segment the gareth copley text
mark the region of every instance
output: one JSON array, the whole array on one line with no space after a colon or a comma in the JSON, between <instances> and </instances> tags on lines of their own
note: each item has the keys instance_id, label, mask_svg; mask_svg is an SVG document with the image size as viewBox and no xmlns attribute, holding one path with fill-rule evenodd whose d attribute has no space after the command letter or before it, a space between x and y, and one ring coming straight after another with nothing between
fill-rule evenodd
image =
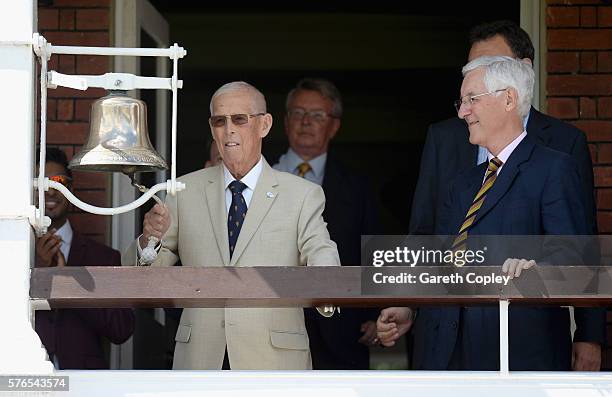
<instances>
[{"instance_id":1,"label":"gareth copley text","mask_svg":"<svg viewBox=\"0 0 612 397\"><path fill-rule=\"evenodd\" d=\"M462 284L477 284L481 285L500 284L507 285L511 276L502 275L498 275L494 273L483 275L472 272L464 274L453 273L446 275L433 275L426 272L418 274L412 274L404 272L394 275L387 275L380 272L375 272L372 276L372 281L376 284Z\"/></svg>"}]
</instances>

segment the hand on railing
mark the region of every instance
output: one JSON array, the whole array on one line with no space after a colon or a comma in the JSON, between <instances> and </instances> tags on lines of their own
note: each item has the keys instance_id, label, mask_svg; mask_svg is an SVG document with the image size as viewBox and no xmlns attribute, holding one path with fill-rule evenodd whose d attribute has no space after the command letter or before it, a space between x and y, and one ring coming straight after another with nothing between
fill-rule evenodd
<instances>
[{"instance_id":1,"label":"hand on railing","mask_svg":"<svg viewBox=\"0 0 612 397\"><path fill-rule=\"evenodd\" d=\"M511 280L516 277L518 278L523 270L526 270L536 265L536 263L534 260L530 260L513 258L507 258L502 266L502 272L507 273Z\"/></svg>"}]
</instances>

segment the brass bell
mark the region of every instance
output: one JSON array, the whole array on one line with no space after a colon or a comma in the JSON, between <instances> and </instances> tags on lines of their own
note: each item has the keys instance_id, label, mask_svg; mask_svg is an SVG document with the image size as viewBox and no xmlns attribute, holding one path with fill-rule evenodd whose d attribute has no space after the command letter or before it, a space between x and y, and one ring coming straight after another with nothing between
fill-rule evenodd
<instances>
[{"instance_id":1,"label":"brass bell","mask_svg":"<svg viewBox=\"0 0 612 397\"><path fill-rule=\"evenodd\" d=\"M149 139L147 125L147 113L145 103L141 100L129 97L125 91L111 91L110 94L95 101L92 106L90 114L90 131L88 140L82 151L73 157L69 164L70 169L82 171L94 171L121 172L129 175L138 172L156 171L168 168L166 162L153 147Z\"/></svg>"}]
</instances>

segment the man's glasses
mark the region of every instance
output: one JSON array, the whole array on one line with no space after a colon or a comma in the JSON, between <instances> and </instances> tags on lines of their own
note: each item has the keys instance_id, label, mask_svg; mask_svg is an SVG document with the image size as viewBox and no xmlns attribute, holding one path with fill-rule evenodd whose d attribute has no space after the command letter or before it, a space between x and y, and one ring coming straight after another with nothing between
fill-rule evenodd
<instances>
[{"instance_id":1,"label":"man's glasses","mask_svg":"<svg viewBox=\"0 0 612 397\"><path fill-rule=\"evenodd\" d=\"M232 123L235 125L244 125L248 123L250 118L261 116L265 115L267 113L258 113L256 114L241 114L223 115L219 115L211 116L209 120L210 120L211 126L217 128L223 127L227 124L227 119L231 119Z\"/></svg>"},{"instance_id":2,"label":"man's glasses","mask_svg":"<svg viewBox=\"0 0 612 397\"><path fill-rule=\"evenodd\" d=\"M484 96L507 90L507 88L503 89L500 89L479 94L473 95L467 95L463 97L460 99L454 101L454 105L457 112L459 112L460 109L462 105L472 105L476 102L475 99Z\"/></svg>"},{"instance_id":3,"label":"man's glasses","mask_svg":"<svg viewBox=\"0 0 612 397\"><path fill-rule=\"evenodd\" d=\"M301 121L304 117L308 116L310 120L320 123L324 122L328 117L334 117L322 110L311 111L307 111L303 109L299 108L294 109L289 109L287 113L289 118L296 121Z\"/></svg>"},{"instance_id":4,"label":"man's glasses","mask_svg":"<svg viewBox=\"0 0 612 397\"><path fill-rule=\"evenodd\" d=\"M73 179L65 175L51 175L53 176L48 176L49 180L57 182L65 186L65 187L69 187L70 184L72 180Z\"/></svg>"}]
</instances>

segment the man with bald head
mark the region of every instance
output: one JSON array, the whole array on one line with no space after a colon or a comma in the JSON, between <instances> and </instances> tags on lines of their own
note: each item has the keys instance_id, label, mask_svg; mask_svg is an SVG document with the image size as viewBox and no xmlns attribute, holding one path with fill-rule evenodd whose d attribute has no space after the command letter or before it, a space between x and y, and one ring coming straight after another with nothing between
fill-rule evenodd
<instances>
[{"instance_id":1,"label":"man with bald head","mask_svg":"<svg viewBox=\"0 0 612 397\"><path fill-rule=\"evenodd\" d=\"M168 196L166 206L157 205L145 216L142 235L124 255L124 264L135 264L136 257L151 235L162 240L161 248L153 266L172 266L180 259L183 266L239 267L250 266L337 266L340 262L335 243L331 240L322 216L325 200L321 187L296 176L273 170L261 154L262 141L272 126L272 117L266 110L266 102L262 93L250 84L243 82L232 82L221 87L211 96L209 124L214 141L223 160L221 164L191 173L180 178L187 188L174 197ZM308 339L302 308L188 308L183 311L175 340L174 369L222 369L224 362L232 369L299 370L312 368Z\"/></svg>"}]
</instances>

